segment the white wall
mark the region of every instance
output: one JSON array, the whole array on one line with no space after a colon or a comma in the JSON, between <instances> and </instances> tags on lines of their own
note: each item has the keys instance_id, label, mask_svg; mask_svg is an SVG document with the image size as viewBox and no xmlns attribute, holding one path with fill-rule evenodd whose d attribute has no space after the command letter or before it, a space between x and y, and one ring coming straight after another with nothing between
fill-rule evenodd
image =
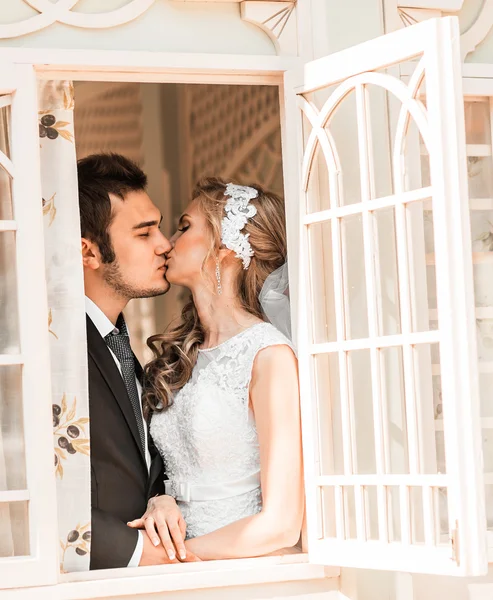
<instances>
[{"instance_id":1,"label":"white wall","mask_svg":"<svg viewBox=\"0 0 493 600\"><path fill-rule=\"evenodd\" d=\"M125 25L112 28L87 30L56 23L41 31L17 38L0 40L0 47L29 47L84 49L129 50L142 50L167 52L276 55L275 49L268 36L257 27L239 19L239 3L229 3L185 2L169 0L155 0L154 4L139 18ZM33 9L29 8L23 0L3 0L0 4L0 23L15 22L39 14ZM97 12L108 11L126 5L129 0L80 0L75 7L79 12Z\"/></svg>"}]
</instances>

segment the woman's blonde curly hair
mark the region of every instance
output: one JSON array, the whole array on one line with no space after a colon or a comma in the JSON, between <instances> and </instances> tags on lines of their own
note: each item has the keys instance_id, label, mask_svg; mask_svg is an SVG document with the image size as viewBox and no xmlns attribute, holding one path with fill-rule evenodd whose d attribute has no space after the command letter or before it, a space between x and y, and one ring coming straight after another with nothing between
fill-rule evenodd
<instances>
[{"instance_id":1,"label":"woman's blonde curly hair","mask_svg":"<svg viewBox=\"0 0 493 600\"><path fill-rule=\"evenodd\" d=\"M204 342L204 333L194 304L191 299L183 308L179 322L175 324L171 323L164 333L155 335L149 338L147 342L155 357L145 366L144 413L147 417L153 412L160 412L170 406L174 394L188 382L197 359L199 346ZM259 185L253 185L258 191L258 197L250 201L257 209L257 214L248 221L242 232L249 234L249 241L254 252L248 269L244 270L239 259L236 283L236 293L242 307L254 316L264 318L258 298L266 277L285 262L287 253L284 202L282 198L264 190ZM205 216L209 227L211 243L210 250L203 263L203 269L210 256L214 257L221 246L221 227L225 207L228 197L224 195L227 183L220 178L208 177L201 180L194 189L192 198Z\"/></svg>"}]
</instances>

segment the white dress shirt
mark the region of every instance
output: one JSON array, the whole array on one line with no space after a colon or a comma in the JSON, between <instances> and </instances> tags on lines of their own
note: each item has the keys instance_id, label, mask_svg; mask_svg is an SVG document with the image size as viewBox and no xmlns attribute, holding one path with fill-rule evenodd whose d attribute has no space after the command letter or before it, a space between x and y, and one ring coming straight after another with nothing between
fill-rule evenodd
<instances>
[{"instance_id":1,"label":"white dress shirt","mask_svg":"<svg viewBox=\"0 0 493 600\"><path fill-rule=\"evenodd\" d=\"M119 332L116 328L98 306L90 299L86 295L85 300L86 315L87 314L97 329L103 339L110 333L114 331ZM140 530L136 547L127 567L136 567L139 565L143 550L143 537ZM148 470L150 469L151 459L150 453L148 447L148 433L147 426L142 413L142 418L144 422L145 446L145 458ZM121 365L118 359L109 347L108 348L121 375ZM142 387L138 379L136 379L139 400L141 400L142 394Z\"/></svg>"}]
</instances>

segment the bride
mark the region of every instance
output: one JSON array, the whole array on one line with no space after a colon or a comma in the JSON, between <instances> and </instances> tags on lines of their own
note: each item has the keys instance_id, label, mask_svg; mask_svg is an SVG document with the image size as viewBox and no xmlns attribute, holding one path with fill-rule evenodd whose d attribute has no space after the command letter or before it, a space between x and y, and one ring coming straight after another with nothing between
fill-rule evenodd
<instances>
[{"instance_id":1,"label":"bride","mask_svg":"<svg viewBox=\"0 0 493 600\"><path fill-rule=\"evenodd\" d=\"M283 200L259 188L228 184L216 178L207 178L199 183L171 241L172 247L167 256L167 278L170 283L187 287L193 299L184 307L179 323L148 341L156 356L146 367L145 411L150 417L150 433L164 460L167 478L165 496L151 499L144 517L128 524L133 527L145 527L158 544L157 532L166 548L170 548L170 533L181 561L195 556L202 560L250 557L265 555L296 544L299 538L303 514L302 467L297 361L290 340L266 319L266 314L284 317L284 326L289 322L285 292L287 286L286 251L286 232ZM168 517L176 507L173 497L181 511L173 528Z\"/></svg>"}]
</instances>

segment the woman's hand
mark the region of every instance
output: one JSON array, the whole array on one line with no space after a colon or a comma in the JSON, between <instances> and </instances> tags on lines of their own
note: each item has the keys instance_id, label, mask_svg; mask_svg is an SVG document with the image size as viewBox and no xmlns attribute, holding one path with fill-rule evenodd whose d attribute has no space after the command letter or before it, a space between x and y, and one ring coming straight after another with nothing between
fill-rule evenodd
<instances>
[{"instance_id":1,"label":"woman's hand","mask_svg":"<svg viewBox=\"0 0 493 600\"><path fill-rule=\"evenodd\" d=\"M175 547L179 560L184 560L188 557L184 542L186 531L186 524L180 510L172 496L162 495L151 498L148 502L147 510L141 518L127 523L129 527L140 529L145 529L154 546L158 546L161 541L171 561L175 559Z\"/></svg>"}]
</instances>

